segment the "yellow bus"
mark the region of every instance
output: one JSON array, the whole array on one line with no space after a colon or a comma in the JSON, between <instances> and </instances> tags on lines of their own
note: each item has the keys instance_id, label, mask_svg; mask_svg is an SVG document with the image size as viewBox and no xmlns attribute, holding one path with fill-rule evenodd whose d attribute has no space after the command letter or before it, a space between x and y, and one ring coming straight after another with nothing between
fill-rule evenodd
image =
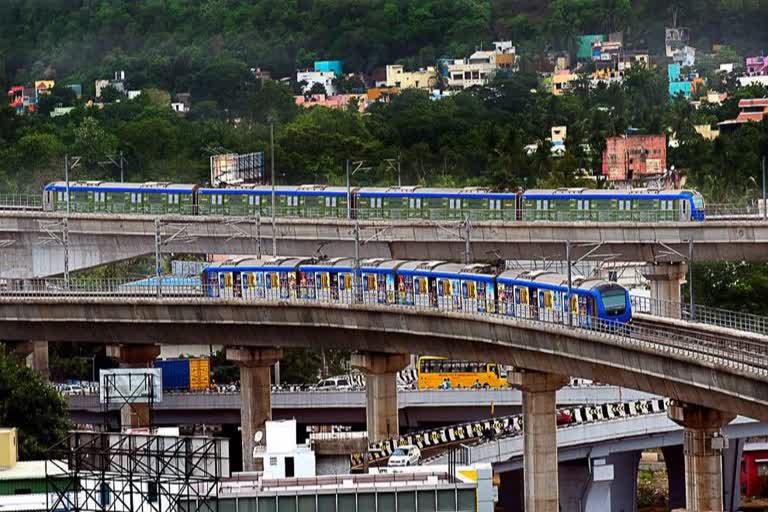
<instances>
[{"instance_id":1,"label":"yellow bus","mask_svg":"<svg viewBox=\"0 0 768 512\"><path fill-rule=\"evenodd\" d=\"M424 356L418 359L418 389L462 389L481 388L486 389L508 387L506 370L503 366L493 363L478 363L450 360L445 358Z\"/></svg>"}]
</instances>

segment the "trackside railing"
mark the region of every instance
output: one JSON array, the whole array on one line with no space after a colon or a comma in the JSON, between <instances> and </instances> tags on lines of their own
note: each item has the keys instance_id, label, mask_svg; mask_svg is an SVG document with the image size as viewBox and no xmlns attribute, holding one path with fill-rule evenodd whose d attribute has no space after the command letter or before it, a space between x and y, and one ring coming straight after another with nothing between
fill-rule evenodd
<instances>
[{"instance_id":1,"label":"trackside railing","mask_svg":"<svg viewBox=\"0 0 768 512\"><path fill-rule=\"evenodd\" d=\"M540 209L521 206L501 209L411 206L369 207L357 205L349 210L345 206L335 202L332 206L300 205L288 206L279 204L275 209L275 218L338 219L350 218L364 220L399 221L417 220L456 221L563 222L691 222L687 215L675 210L634 209L628 210L593 208L582 210ZM235 217L271 219L272 210L269 196L262 196L259 202L230 201L226 204L192 204L168 203L168 199L136 202L91 202L71 201L68 208L64 202L43 205L42 195L20 194L0 194L0 210L39 210L44 209L61 214L67 213L76 214L88 213L110 215L187 215L213 217ZM715 220L724 219L762 220L762 211L757 208L732 205L707 205L703 213L706 219Z\"/></svg>"},{"instance_id":2,"label":"trackside railing","mask_svg":"<svg viewBox=\"0 0 768 512\"><path fill-rule=\"evenodd\" d=\"M98 280L28 279L9 279L0 282L0 298L17 302L23 298L75 302L124 301L128 299L140 299L144 302L171 301L180 304L195 304L214 305L218 303L281 306L303 306L321 303L343 307L356 306L397 313L418 311L427 314L449 314L460 315L473 320L492 319L536 325L546 324L561 327L564 335L576 328L603 338L606 343L639 348L672 357L721 365L746 373L768 377L768 344L734 337L702 336L677 333L672 337L666 328L636 324L621 324L583 315L570 315L552 309L503 305L503 311L496 310L496 302L479 295L473 298L449 298L432 295L419 295L417 290L376 291L355 287L344 289L319 289L311 283L297 282L280 283L273 289L256 288L220 289L216 286L180 284L134 283L112 279Z\"/></svg>"},{"instance_id":3,"label":"trackside railing","mask_svg":"<svg viewBox=\"0 0 768 512\"><path fill-rule=\"evenodd\" d=\"M749 313L724 309L710 306L694 304L692 309L689 303L672 302L640 296L630 295L633 311L666 318L679 319L690 322L694 322L763 335L768 335L768 317Z\"/></svg>"}]
</instances>

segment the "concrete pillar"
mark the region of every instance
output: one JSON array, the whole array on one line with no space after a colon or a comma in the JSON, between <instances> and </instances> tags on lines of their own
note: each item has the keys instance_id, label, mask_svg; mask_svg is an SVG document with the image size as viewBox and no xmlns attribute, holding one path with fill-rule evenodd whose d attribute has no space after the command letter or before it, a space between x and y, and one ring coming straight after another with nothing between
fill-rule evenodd
<instances>
[{"instance_id":1,"label":"concrete pillar","mask_svg":"<svg viewBox=\"0 0 768 512\"><path fill-rule=\"evenodd\" d=\"M123 345L108 345L106 348L106 355L111 358L116 359L119 363L120 368L151 368L155 360L160 353L160 349L159 345L151 344L127 344ZM147 428L151 426L151 412L147 403L132 403L122 405L120 410L121 426L122 429L134 428Z\"/></svg>"},{"instance_id":2,"label":"concrete pillar","mask_svg":"<svg viewBox=\"0 0 768 512\"><path fill-rule=\"evenodd\" d=\"M351 366L364 372L366 376L366 422L369 441L375 442L399 436L399 412L397 396L397 373L406 367L410 361L410 356L405 354L368 353L352 354Z\"/></svg>"},{"instance_id":3,"label":"concrete pillar","mask_svg":"<svg viewBox=\"0 0 768 512\"><path fill-rule=\"evenodd\" d=\"M7 344L12 353L24 360L26 366L40 373L44 378L49 379L50 375L48 345L48 341L28 341L24 342L10 342Z\"/></svg>"},{"instance_id":4,"label":"concrete pillar","mask_svg":"<svg viewBox=\"0 0 768 512\"><path fill-rule=\"evenodd\" d=\"M741 502L741 490L740 479L741 463L745 441L742 437L741 439L729 439L728 448L723 451L723 485L724 507L724 512L738 512Z\"/></svg>"},{"instance_id":5,"label":"concrete pillar","mask_svg":"<svg viewBox=\"0 0 768 512\"><path fill-rule=\"evenodd\" d=\"M642 275L650 281L651 295L651 314L668 317L681 318L681 309L679 305L682 303L681 286L685 281L687 273L687 264L683 262L672 262L670 263L658 263L645 265L642 270Z\"/></svg>"},{"instance_id":6,"label":"concrete pillar","mask_svg":"<svg viewBox=\"0 0 768 512\"><path fill-rule=\"evenodd\" d=\"M512 387L522 390L523 427L524 431L524 455L523 453L525 508L526 512L559 512L558 466L556 425L556 391L567 384L570 380L567 376L522 370L508 374Z\"/></svg>"},{"instance_id":7,"label":"concrete pillar","mask_svg":"<svg viewBox=\"0 0 768 512\"><path fill-rule=\"evenodd\" d=\"M669 505L671 510L684 509L685 505L685 462L682 445L662 446L662 451L667 473L669 493Z\"/></svg>"},{"instance_id":8,"label":"concrete pillar","mask_svg":"<svg viewBox=\"0 0 768 512\"><path fill-rule=\"evenodd\" d=\"M227 347L226 352L227 358L238 365L240 372L241 418L242 453L244 471L255 471L262 468L256 468L253 455L254 447L254 436L257 431L264 431L266 421L272 420L271 399L271 369L282 356L282 350L273 348Z\"/></svg>"},{"instance_id":9,"label":"concrete pillar","mask_svg":"<svg viewBox=\"0 0 768 512\"><path fill-rule=\"evenodd\" d=\"M736 415L704 407L672 401L668 409L668 417L684 428L683 448L685 461L686 498L686 510L690 512L723 512L723 486L722 453L728 442L722 435L721 428L734 419Z\"/></svg>"}]
</instances>

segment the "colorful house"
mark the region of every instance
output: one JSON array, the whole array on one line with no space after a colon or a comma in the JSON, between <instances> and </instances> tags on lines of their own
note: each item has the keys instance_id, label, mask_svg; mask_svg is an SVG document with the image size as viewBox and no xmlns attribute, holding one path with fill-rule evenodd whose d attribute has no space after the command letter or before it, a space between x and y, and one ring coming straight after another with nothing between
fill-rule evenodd
<instances>
[{"instance_id":1,"label":"colorful house","mask_svg":"<svg viewBox=\"0 0 768 512\"><path fill-rule=\"evenodd\" d=\"M635 135L612 137L607 139L602 161L602 173L610 181L629 181L659 176L666 171L666 135Z\"/></svg>"},{"instance_id":2,"label":"colorful house","mask_svg":"<svg viewBox=\"0 0 768 512\"><path fill-rule=\"evenodd\" d=\"M754 57L747 57L745 62L746 68L746 72L748 76L763 76L768 75L768 56L756 56Z\"/></svg>"},{"instance_id":3,"label":"colorful house","mask_svg":"<svg viewBox=\"0 0 768 512\"><path fill-rule=\"evenodd\" d=\"M577 49L576 56L577 60L585 61L593 59L593 46L595 43L607 41L608 39L607 35L601 34L595 34L591 35L582 35L577 38Z\"/></svg>"}]
</instances>

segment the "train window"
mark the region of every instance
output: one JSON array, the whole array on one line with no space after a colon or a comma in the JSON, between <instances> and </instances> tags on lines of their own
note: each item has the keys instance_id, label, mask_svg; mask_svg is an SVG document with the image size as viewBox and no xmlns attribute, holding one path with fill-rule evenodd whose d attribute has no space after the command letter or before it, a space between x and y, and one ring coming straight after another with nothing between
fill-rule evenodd
<instances>
[{"instance_id":1,"label":"train window","mask_svg":"<svg viewBox=\"0 0 768 512\"><path fill-rule=\"evenodd\" d=\"M418 282L418 288L419 294L423 294L422 295L427 293L427 280L426 278L422 278L417 280Z\"/></svg>"},{"instance_id":2,"label":"train window","mask_svg":"<svg viewBox=\"0 0 768 512\"><path fill-rule=\"evenodd\" d=\"M131 193L131 203L134 204L136 203L136 195L135 193Z\"/></svg>"},{"instance_id":3,"label":"train window","mask_svg":"<svg viewBox=\"0 0 768 512\"><path fill-rule=\"evenodd\" d=\"M552 293L549 291L545 291L544 294L544 307L547 309L552 309L553 303L552 297Z\"/></svg>"},{"instance_id":4,"label":"train window","mask_svg":"<svg viewBox=\"0 0 768 512\"><path fill-rule=\"evenodd\" d=\"M373 291L375 291L377 287L376 276L370 273L367 277L367 282L368 290Z\"/></svg>"},{"instance_id":5,"label":"train window","mask_svg":"<svg viewBox=\"0 0 768 512\"><path fill-rule=\"evenodd\" d=\"M588 200L578 200L577 203L577 210L589 210L590 208L590 201Z\"/></svg>"},{"instance_id":6,"label":"train window","mask_svg":"<svg viewBox=\"0 0 768 512\"><path fill-rule=\"evenodd\" d=\"M618 202L619 210L627 210L627 211L632 209L632 201L630 200L619 200Z\"/></svg>"},{"instance_id":7,"label":"train window","mask_svg":"<svg viewBox=\"0 0 768 512\"><path fill-rule=\"evenodd\" d=\"M475 283L471 281L467 281L466 283L467 285L466 290L467 288L467 298L473 299L476 298L476 287Z\"/></svg>"},{"instance_id":8,"label":"train window","mask_svg":"<svg viewBox=\"0 0 768 512\"><path fill-rule=\"evenodd\" d=\"M450 296L452 292L451 288L451 284L450 280L446 280L448 279L442 281L442 295L445 296Z\"/></svg>"}]
</instances>

